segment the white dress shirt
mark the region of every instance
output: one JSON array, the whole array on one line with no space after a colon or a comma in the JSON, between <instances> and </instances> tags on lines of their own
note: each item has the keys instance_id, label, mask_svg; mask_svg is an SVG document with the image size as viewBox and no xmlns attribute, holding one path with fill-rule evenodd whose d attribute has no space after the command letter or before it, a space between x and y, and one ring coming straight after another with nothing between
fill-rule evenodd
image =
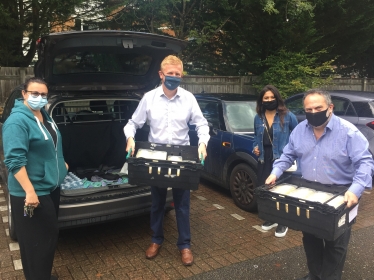
<instances>
[{"instance_id":1,"label":"white dress shirt","mask_svg":"<svg viewBox=\"0 0 374 280\"><path fill-rule=\"evenodd\" d=\"M199 138L199 144L203 143L207 146L210 137L208 123L204 117L198 104L196 99L192 93L178 86L176 95L170 99L165 95L161 86L146 93L141 100L136 110L124 128L124 132L127 139L135 136L136 130L142 128L145 122L149 123L150 128L150 132L147 140L152 143L178 145L189 145L190 141L188 133L189 129L188 124L196 126L196 130Z\"/></svg>"}]
</instances>

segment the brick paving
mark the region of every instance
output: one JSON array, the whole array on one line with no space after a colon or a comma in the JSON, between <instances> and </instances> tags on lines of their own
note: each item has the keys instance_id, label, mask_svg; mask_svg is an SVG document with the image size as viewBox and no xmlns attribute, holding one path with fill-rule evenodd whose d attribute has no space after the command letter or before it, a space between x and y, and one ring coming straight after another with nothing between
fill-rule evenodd
<instances>
[{"instance_id":1,"label":"brick paving","mask_svg":"<svg viewBox=\"0 0 374 280\"><path fill-rule=\"evenodd\" d=\"M191 214L192 250L194 254L195 262L192 267L184 267L181 263L179 252L175 244L177 239L177 232L175 214L173 210L166 215L164 224L165 240L159 255L153 260L147 260L144 255L146 249L150 243L151 233L149 226L149 217L145 216L98 225L61 231L54 263L53 272L60 280L75 279L183 279L233 264L271 254L302 245L300 232L289 230L285 238L275 238L274 229L268 232L261 232L253 227L262 223L256 214L245 212L235 206L228 191L219 188L205 182L200 185L199 190L191 192ZM6 202L0 200L0 213L3 218L0 222L0 279L24 279L22 270L16 269L19 264L20 257L19 250L10 250L11 239L7 235L8 224ZM374 202L370 193L365 193L361 199L357 221L353 227L354 231L374 225ZM0 192L0 198L4 195Z\"/></svg>"}]
</instances>

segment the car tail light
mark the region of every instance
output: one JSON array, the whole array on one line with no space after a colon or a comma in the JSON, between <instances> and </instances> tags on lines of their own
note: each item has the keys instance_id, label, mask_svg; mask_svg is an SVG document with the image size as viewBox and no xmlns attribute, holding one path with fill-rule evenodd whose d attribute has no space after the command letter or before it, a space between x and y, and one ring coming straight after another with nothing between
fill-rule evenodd
<instances>
[{"instance_id":1,"label":"car tail light","mask_svg":"<svg viewBox=\"0 0 374 280\"><path fill-rule=\"evenodd\" d=\"M370 128L374 130L374 121L367 123L366 125Z\"/></svg>"}]
</instances>

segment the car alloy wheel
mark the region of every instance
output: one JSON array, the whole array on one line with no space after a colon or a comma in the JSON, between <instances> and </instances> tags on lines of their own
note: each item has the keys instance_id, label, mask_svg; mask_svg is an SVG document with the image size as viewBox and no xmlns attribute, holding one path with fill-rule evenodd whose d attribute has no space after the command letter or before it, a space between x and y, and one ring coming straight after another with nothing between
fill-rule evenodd
<instances>
[{"instance_id":1,"label":"car alloy wheel","mask_svg":"<svg viewBox=\"0 0 374 280\"><path fill-rule=\"evenodd\" d=\"M252 168L248 165L243 163L236 166L233 170L230 177L230 191L234 201L237 206L242 209L246 211L257 211L257 204L255 196L255 189L257 185L257 177L255 173Z\"/></svg>"}]
</instances>

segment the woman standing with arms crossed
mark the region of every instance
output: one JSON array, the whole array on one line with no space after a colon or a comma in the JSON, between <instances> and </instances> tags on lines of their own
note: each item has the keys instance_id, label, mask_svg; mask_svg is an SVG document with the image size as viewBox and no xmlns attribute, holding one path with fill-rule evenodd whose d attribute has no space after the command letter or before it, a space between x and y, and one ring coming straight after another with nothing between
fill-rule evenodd
<instances>
[{"instance_id":1,"label":"woman standing with arms crossed","mask_svg":"<svg viewBox=\"0 0 374 280\"><path fill-rule=\"evenodd\" d=\"M15 232L19 244L24 275L27 280L43 280L58 279L51 275L53 262L58 236L57 218L60 196L60 185L67 173L68 166L63 159L61 136L56 125L44 109L47 103L48 91L46 83L42 80L37 78L30 78L26 82L22 91L23 99L15 100L15 104L2 129L3 133L4 161L9 171L8 180L8 187Z\"/></svg>"},{"instance_id":2,"label":"woman standing with arms crossed","mask_svg":"<svg viewBox=\"0 0 374 280\"><path fill-rule=\"evenodd\" d=\"M259 186L264 185L265 181L272 171L273 162L281 156L283 149L288 142L291 131L295 128L298 122L294 114L285 107L284 102L277 88L271 85L266 85L261 91L257 100L256 110L257 114L254 121L255 134L253 148L254 154L259 157L258 160L257 177ZM288 231L287 227L271 222L265 221L262 226L262 230L269 230L276 226L275 237L284 237Z\"/></svg>"}]
</instances>

